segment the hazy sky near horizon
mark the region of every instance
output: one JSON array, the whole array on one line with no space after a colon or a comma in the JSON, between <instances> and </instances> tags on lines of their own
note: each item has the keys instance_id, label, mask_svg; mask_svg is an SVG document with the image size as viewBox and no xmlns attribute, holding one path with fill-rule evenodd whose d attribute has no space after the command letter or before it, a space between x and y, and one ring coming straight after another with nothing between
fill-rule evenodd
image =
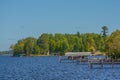
<instances>
[{"instance_id":1,"label":"hazy sky near horizon","mask_svg":"<svg viewBox=\"0 0 120 80\"><path fill-rule=\"evenodd\" d=\"M11 44L15 44L18 40L28 37L33 37L37 38L43 33L75 33L78 31L81 33L92 33L92 32L96 33L100 33L101 31L101 27L105 25L106 26L107 26L109 30L109 34L117 29L120 29L120 0L0 0L0 51L5 50L9 50L9 48Z\"/></svg>"}]
</instances>

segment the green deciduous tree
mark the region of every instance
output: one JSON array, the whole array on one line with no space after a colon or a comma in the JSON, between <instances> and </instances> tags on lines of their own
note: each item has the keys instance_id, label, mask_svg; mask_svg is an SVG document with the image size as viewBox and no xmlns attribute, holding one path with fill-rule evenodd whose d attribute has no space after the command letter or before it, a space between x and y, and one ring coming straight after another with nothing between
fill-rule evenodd
<instances>
[{"instance_id":1,"label":"green deciduous tree","mask_svg":"<svg viewBox=\"0 0 120 80\"><path fill-rule=\"evenodd\" d=\"M41 50L41 54L48 54L49 52L49 34L45 33L43 34L39 37L37 41L37 45L39 46Z\"/></svg>"},{"instance_id":2,"label":"green deciduous tree","mask_svg":"<svg viewBox=\"0 0 120 80\"><path fill-rule=\"evenodd\" d=\"M24 40L19 40L14 46L13 44L11 48L13 49L13 56L18 56L19 54L23 54L24 52Z\"/></svg>"},{"instance_id":3,"label":"green deciduous tree","mask_svg":"<svg viewBox=\"0 0 120 80\"><path fill-rule=\"evenodd\" d=\"M25 39L25 41L24 50L26 55L29 55L34 53L34 48L36 43L36 39L31 37L29 37Z\"/></svg>"},{"instance_id":4,"label":"green deciduous tree","mask_svg":"<svg viewBox=\"0 0 120 80\"><path fill-rule=\"evenodd\" d=\"M106 45L107 55L112 57L113 58L120 58L120 30L116 30L116 31L112 33L110 37L108 39L106 43Z\"/></svg>"},{"instance_id":5,"label":"green deciduous tree","mask_svg":"<svg viewBox=\"0 0 120 80\"><path fill-rule=\"evenodd\" d=\"M19 56L20 54L29 55L33 53L34 51L33 52L34 46L36 43L36 39L32 37L28 37L28 38L20 40L14 45L13 44L11 48L13 49L13 56Z\"/></svg>"}]
</instances>

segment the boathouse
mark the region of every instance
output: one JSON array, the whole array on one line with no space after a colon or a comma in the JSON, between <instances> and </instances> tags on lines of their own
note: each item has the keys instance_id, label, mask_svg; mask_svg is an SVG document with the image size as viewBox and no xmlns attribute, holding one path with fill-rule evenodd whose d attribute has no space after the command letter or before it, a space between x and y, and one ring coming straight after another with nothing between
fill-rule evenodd
<instances>
[{"instance_id":1,"label":"boathouse","mask_svg":"<svg viewBox=\"0 0 120 80\"><path fill-rule=\"evenodd\" d=\"M66 51L65 56L60 56L59 59L60 62L64 60L79 60L81 62L87 62L88 60L88 56L91 56L93 54L90 52L67 52Z\"/></svg>"},{"instance_id":2,"label":"boathouse","mask_svg":"<svg viewBox=\"0 0 120 80\"><path fill-rule=\"evenodd\" d=\"M82 59L87 58L87 57L92 55L91 52L69 52L65 53L65 56L68 56L68 59Z\"/></svg>"},{"instance_id":3,"label":"boathouse","mask_svg":"<svg viewBox=\"0 0 120 80\"><path fill-rule=\"evenodd\" d=\"M91 56L93 54L90 52L69 52L65 53L65 56Z\"/></svg>"}]
</instances>

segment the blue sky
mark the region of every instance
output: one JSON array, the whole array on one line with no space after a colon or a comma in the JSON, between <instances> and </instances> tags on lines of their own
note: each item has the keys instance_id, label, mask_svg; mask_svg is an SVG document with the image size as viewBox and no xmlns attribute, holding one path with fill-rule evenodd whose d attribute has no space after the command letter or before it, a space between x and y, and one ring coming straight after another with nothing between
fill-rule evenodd
<instances>
[{"instance_id":1,"label":"blue sky","mask_svg":"<svg viewBox=\"0 0 120 80\"><path fill-rule=\"evenodd\" d=\"M43 33L75 33L78 31L81 33L92 33L92 32L96 33L100 33L101 31L101 27L105 25L106 26L107 26L109 30L109 34L117 29L120 29L120 0L0 0L0 51L7 50L9 50L9 46L12 44L14 44L20 39L22 39L31 36L37 38Z\"/></svg>"}]
</instances>

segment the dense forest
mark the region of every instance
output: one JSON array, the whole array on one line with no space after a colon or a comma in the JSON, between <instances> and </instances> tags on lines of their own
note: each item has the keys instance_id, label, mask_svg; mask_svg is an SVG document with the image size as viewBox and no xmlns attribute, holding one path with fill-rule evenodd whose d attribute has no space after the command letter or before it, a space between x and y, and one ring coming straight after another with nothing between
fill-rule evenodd
<instances>
[{"instance_id":1,"label":"dense forest","mask_svg":"<svg viewBox=\"0 0 120 80\"><path fill-rule=\"evenodd\" d=\"M64 55L65 52L88 52L88 51L93 53L94 55L94 52L100 50L98 51L105 52L108 56L112 56L113 58L118 57L120 57L120 30L117 30L110 35L107 35L108 31L108 30L107 26L103 26L101 29L101 34L93 33L87 33L81 34L78 32L75 34L59 34L61 33L52 34L44 33L37 39L33 37L30 37L20 40L15 44L10 47L13 49L13 56L22 55L20 54L28 56L31 55L53 55L57 54L60 55Z\"/></svg>"}]
</instances>

